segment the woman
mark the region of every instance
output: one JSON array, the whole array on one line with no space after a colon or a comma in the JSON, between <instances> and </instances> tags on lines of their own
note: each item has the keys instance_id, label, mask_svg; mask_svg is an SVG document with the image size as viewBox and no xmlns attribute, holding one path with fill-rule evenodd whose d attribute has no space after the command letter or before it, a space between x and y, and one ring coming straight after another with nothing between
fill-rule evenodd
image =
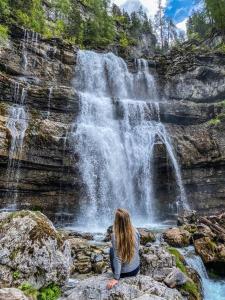
<instances>
[{"instance_id":1,"label":"woman","mask_svg":"<svg viewBox=\"0 0 225 300\"><path fill-rule=\"evenodd\" d=\"M114 275L114 279L110 280L107 285L107 288L110 289L117 284L120 278L135 276L138 274L140 266L139 248L140 244L140 236L137 230L133 227L131 222L129 213L124 209L119 208L116 212L115 217L113 228L112 241L112 248L110 248L110 257L111 267Z\"/></svg>"}]
</instances>

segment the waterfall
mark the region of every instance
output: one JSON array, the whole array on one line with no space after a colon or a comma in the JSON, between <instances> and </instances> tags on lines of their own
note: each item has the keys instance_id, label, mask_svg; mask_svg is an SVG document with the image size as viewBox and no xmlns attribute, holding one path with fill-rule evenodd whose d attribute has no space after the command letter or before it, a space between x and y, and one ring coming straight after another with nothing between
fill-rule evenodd
<instances>
[{"instance_id":1,"label":"waterfall","mask_svg":"<svg viewBox=\"0 0 225 300\"><path fill-rule=\"evenodd\" d=\"M53 87L49 87L48 94L48 109L47 114L47 118L48 120L50 116L51 106L51 101L53 89Z\"/></svg>"},{"instance_id":2,"label":"waterfall","mask_svg":"<svg viewBox=\"0 0 225 300\"><path fill-rule=\"evenodd\" d=\"M9 156L7 170L7 199L13 198L14 202L11 208L16 208L17 190L17 186L19 182L20 178L20 161L22 157L23 143L26 131L28 126L27 119L27 115L26 111L24 107L24 103L26 96L26 89L24 88L21 89L19 83L15 83L13 90L13 99L14 104L9 108L8 114L8 118L6 126L10 133L11 137L11 142L9 150Z\"/></svg>"},{"instance_id":3,"label":"waterfall","mask_svg":"<svg viewBox=\"0 0 225 300\"><path fill-rule=\"evenodd\" d=\"M82 179L85 192L83 196L76 224L92 228L96 226L108 226L112 221L114 210L118 207L127 208L139 223L152 223L156 221L154 209L155 198L153 185L154 167L154 152L155 144L160 141L164 144L175 172L177 184L180 190L182 206L187 207L186 198L179 167L170 138L165 127L160 121L160 115L156 84L154 78L149 71L148 62L142 59L137 61L137 72L133 74L129 71L125 61L111 53L101 54L90 51L78 51L77 62L73 84L79 94L80 104L80 115L74 122L70 140L74 147L74 152L79 158L79 169Z\"/></svg>"},{"instance_id":4,"label":"waterfall","mask_svg":"<svg viewBox=\"0 0 225 300\"><path fill-rule=\"evenodd\" d=\"M206 300L220 300L224 299L225 291L225 280L213 279L208 276L207 271L203 262L200 256L196 255L195 251L193 246L191 246L180 250L189 266L190 266L197 271L200 277L202 282L203 294L203 299Z\"/></svg>"},{"instance_id":5,"label":"waterfall","mask_svg":"<svg viewBox=\"0 0 225 300\"><path fill-rule=\"evenodd\" d=\"M25 72L26 70L27 72L28 60L28 55L27 50L29 45L34 46L32 47L36 47L38 46L38 42L40 35L36 32L30 30L24 29L24 33L23 38L21 42L22 54L22 61L21 59L22 66Z\"/></svg>"}]
</instances>

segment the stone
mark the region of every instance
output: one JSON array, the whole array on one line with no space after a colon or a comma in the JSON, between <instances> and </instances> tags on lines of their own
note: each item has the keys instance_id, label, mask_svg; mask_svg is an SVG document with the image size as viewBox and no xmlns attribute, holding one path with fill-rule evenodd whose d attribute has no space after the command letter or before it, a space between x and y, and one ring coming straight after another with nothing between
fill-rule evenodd
<instances>
[{"instance_id":1,"label":"stone","mask_svg":"<svg viewBox=\"0 0 225 300\"><path fill-rule=\"evenodd\" d=\"M4 289L0 289L0 300L29 300L24 294L23 292L18 289L14 288L2 288Z\"/></svg>"},{"instance_id":2,"label":"stone","mask_svg":"<svg viewBox=\"0 0 225 300\"><path fill-rule=\"evenodd\" d=\"M72 263L71 274L93 274L91 273L98 274L106 273L109 268L109 251L107 243L102 245L103 246L90 244L86 239L78 238L72 238L69 235L68 240L69 244L70 244L73 261Z\"/></svg>"},{"instance_id":3,"label":"stone","mask_svg":"<svg viewBox=\"0 0 225 300\"><path fill-rule=\"evenodd\" d=\"M168 274L166 278L165 277L164 282L168 287L173 288L184 285L188 280L187 276L177 268L173 268L173 269L170 274Z\"/></svg>"},{"instance_id":4,"label":"stone","mask_svg":"<svg viewBox=\"0 0 225 300\"><path fill-rule=\"evenodd\" d=\"M184 247L190 245L191 234L188 231L181 228L171 228L173 229L168 229L167 231L163 233L163 237L166 242L170 245L174 247Z\"/></svg>"},{"instance_id":5,"label":"stone","mask_svg":"<svg viewBox=\"0 0 225 300\"><path fill-rule=\"evenodd\" d=\"M180 300L184 299L180 293L175 289L171 289L162 283L157 282L149 276L139 275L135 277L121 279L117 285L113 289L109 290L106 289L107 281L111 278L107 275L103 275L99 276L91 277L90 278L80 281L75 288L70 291L60 299L63 300L85 300L89 299L96 300L100 299L109 300L125 300L130 299L149 300L153 299L157 300L161 299L174 300Z\"/></svg>"},{"instance_id":6,"label":"stone","mask_svg":"<svg viewBox=\"0 0 225 300\"><path fill-rule=\"evenodd\" d=\"M146 245L148 243L154 242L156 241L156 237L155 236L151 231L144 228L138 228L138 231L140 235L140 242L142 245Z\"/></svg>"},{"instance_id":7,"label":"stone","mask_svg":"<svg viewBox=\"0 0 225 300\"><path fill-rule=\"evenodd\" d=\"M70 273L71 257L71 253L69 243L61 237L52 224L41 212L22 211L17 212L7 213L0 214L0 272L3 276L0 277L0 287L19 285L24 282L28 282L37 288L53 283L60 285L64 284L68 278Z\"/></svg>"},{"instance_id":8,"label":"stone","mask_svg":"<svg viewBox=\"0 0 225 300\"><path fill-rule=\"evenodd\" d=\"M185 211L184 213L178 216L177 225L180 226L190 224L195 224L197 221L197 215L196 211Z\"/></svg>"},{"instance_id":9,"label":"stone","mask_svg":"<svg viewBox=\"0 0 225 300\"><path fill-rule=\"evenodd\" d=\"M140 251L141 262L141 266L140 270L141 274L150 276L156 280L161 281L163 281L176 265L175 257L168 252L164 247L160 245L160 246L153 245L150 247L142 247Z\"/></svg>"}]
</instances>

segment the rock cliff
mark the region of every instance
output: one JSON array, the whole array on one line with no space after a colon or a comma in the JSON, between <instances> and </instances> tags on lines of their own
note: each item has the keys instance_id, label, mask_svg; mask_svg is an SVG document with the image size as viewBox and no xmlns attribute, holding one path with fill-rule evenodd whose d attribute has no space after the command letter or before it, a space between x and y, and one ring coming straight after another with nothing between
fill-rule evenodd
<instances>
[{"instance_id":1,"label":"rock cliff","mask_svg":"<svg viewBox=\"0 0 225 300\"><path fill-rule=\"evenodd\" d=\"M72 83L76 61L76 53L77 49L56 39L47 40L40 37L36 40L32 40L32 33L27 37L26 31L15 27L8 45L0 47L0 191L1 201L0 208L10 207L16 202L19 209L26 208L43 210L53 221L71 222L78 203L82 198L83 185L80 178L77 162L79 158L71 149L69 137L72 124L79 112L79 98ZM180 162L184 183L191 208L196 209L203 214L214 212L224 207L225 183L225 125L224 121L225 109L225 55L221 53L200 53L187 46L184 50L172 52L166 56L157 56L149 60L149 65L156 77L160 88L160 97L159 112L161 121L165 123L173 141L175 150ZM155 151L155 176L156 195L159 200L157 209L167 212L171 205L175 205L177 193L174 186L174 176L163 145L157 144ZM10 113L14 107L23 107L24 114L23 123L12 122L13 118ZM135 73L135 60L129 58L127 62L131 71ZM18 135L18 127L24 126L25 121L26 129L23 137ZM22 138L22 148L13 152L13 142L20 143ZM15 141L12 134L13 130L17 135ZM13 164L13 173L9 170Z\"/></svg>"}]
</instances>

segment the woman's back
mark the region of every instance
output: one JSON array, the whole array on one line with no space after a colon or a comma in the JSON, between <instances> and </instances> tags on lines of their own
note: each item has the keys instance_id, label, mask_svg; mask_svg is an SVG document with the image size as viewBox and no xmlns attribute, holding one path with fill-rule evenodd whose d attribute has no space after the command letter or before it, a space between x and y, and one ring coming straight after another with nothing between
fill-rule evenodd
<instances>
[{"instance_id":1,"label":"woman's back","mask_svg":"<svg viewBox=\"0 0 225 300\"><path fill-rule=\"evenodd\" d=\"M134 253L132 258L130 262L122 262L120 258L119 257L116 247L116 238L114 232L112 235L112 243L114 255L113 260L114 269L115 279L116 277L118 278L119 277L118 274L131 272L139 267L140 263L139 249L140 245L140 236L139 232L135 229L134 248Z\"/></svg>"},{"instance_id":2,"label":"woman's back","mask_svg":"<svg viewBox=\"0 0 225 300\"><path fill-rule=\"evenodd\" d=\"M114 278L108 282L107 287L111 288L117 283L120 278L135 276L138 274L140 266L139 248L140 244L140 236L137 230L133 226L131 221L130 216L127 210L120 208L116 212L114 221L112 239L112 248L110 248L110 260Z\"/></svg>"}]
</instances>

